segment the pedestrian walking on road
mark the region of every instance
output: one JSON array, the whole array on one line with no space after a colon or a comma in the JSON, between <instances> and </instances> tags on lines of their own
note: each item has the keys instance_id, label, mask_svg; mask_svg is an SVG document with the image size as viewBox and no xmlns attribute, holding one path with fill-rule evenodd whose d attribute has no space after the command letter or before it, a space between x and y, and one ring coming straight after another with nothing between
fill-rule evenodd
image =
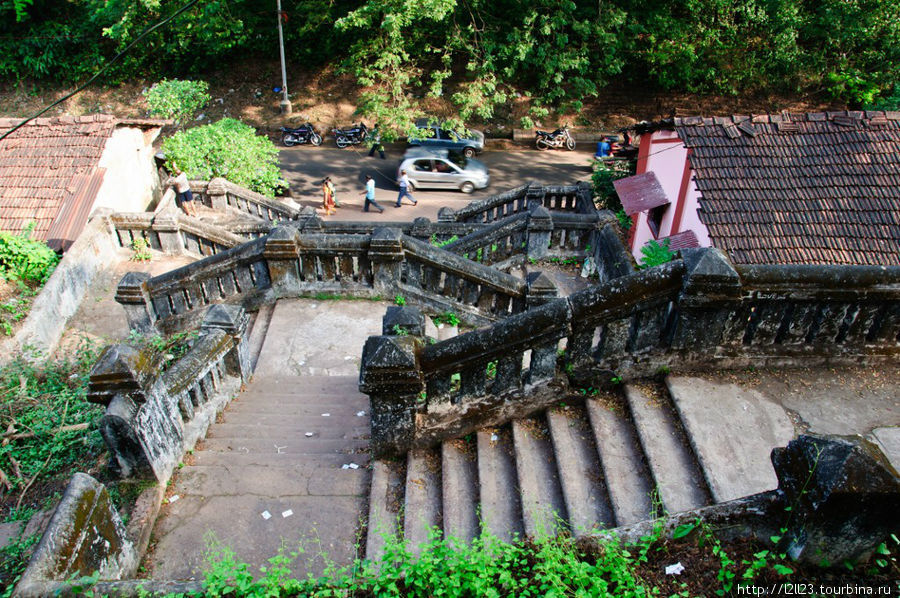
<instances>
[{"instance_id":1,"label":"pedestrian walking on road","mask_svg":"<svg viewBox=\"0 0 900 598\"><path fill-rule=\"evenodd\" d=\"M406 170L402 170L400 178L398 181L399 187L399 193L395 207L400 208L402 204L402 200L404 196L409 198L413 206L417 205L417 202L409 192L409 179Z\"/></svg>"},{"instance_id":2,"label":"pedestrian walking on road","mask_svg":"<svg viewBox=\"0 0 900 598\"><path fill-rule=\"evenodd\" d=\"M328 177L322 181L321 187L323 192L323 207L325 211L325 215L331 215L336 213L332 190L328 183Z\"/></svg>"},{"instance_id":3,"label":"pedestrian walking on road","mask_svg":"<svg viewBox=\"0 0 900 598\"><path fill-rule=\"evenodd\" d=\"M335 208L340 208L341 205L336 196L336 190L335 186L329 175L325 180L331 192L333 202Z\"/></svg>"},{"instance_id":4,"label":"pedestrian walking on road","mask_svg":"<svg viewBox=\"0 0 900 598\"><path fill-rule=\"evenodd\" d=\"M373 142L368 155L370 157L374 156L374 152L378 151L381 159L386 159L383 143L382 145L381 141L380 126L377 122L372 134Z\"/></svg>"},{"instance_id":5,"label":"pedestrian walking on road","mask_svg":"<svg viewBox=\"0 0 900 598\"><path fill-rule=\"evenodd\" d=\"M361 193L365 196L365 201L363 211L368 213L370 204L380 211L378 212L383 214L384 208L375 201L375 183L373 179L370 175L366 175L366 190Z\"/></svg>"}]
</instances>

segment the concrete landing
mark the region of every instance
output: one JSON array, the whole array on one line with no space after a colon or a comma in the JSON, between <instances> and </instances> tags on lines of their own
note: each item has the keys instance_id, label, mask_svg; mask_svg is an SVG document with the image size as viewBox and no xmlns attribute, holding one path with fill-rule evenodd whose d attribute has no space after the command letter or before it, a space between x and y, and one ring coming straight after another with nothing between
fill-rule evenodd
<instances>
[{"instance_id":1,"label":"concrete landing","mask_svg":"<svg viewBox=\"0 0 900 598\"><path fill-rule=\"evenodd\" d=\"M669 391L697 456L715 502L723 502L777 488L777 480L769 458L772 448L784 446L795 436L792 422L781 406L752 389L742 388L734 384L717 382L691 377L670 377L666 380Z\"/></svg>"},{"instance_id":2,"label":"concrete landing","mask_svg":"<svg viewBox=\"0 0 900 598\"><path fill-rule=\"evenodd\" d=\"M188 463L176 475L155 527L150 552L145 562L153 579L200 579L209 542L214 539L233 549L255 574L283 545L288 552L301 548L304 552L291 566L294 576L320 575L326 564L324 555L339 565L349 564L359 551L358 535L369 485L368 456L369 413L368 398L358 392L358 364L365 338L380 333L383 305L365 301L334 301L290 300L277 302L254 376L244 391L228 407Z\"/></svg>"}]
</instances>

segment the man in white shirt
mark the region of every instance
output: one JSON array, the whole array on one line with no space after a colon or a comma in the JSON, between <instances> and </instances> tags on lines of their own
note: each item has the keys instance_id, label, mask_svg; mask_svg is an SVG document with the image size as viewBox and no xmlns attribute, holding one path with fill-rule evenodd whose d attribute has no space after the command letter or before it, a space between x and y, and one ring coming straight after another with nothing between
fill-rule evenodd
<instances>
[{"instance_id":1,"label":"man in white shirt","mask_svg":"<svg viewBox=\"0 0 900 598\"><path fill-rule=\"evenodd\" d=\"M397 208L401 207L403 196L408 197L414 206L418 204L409 191L409 179L406 171L402 169L399 181L399 193L395 207Z\"/></svg>"},{"instance_id":2,"label":"man in white shirt","mask_svg":"<svg viewBox=\"0 0 900 598\"><path fill-rule=\"evenodd\" d=\"M198 217L197 209L194 203L194 198L191 191L187 175L176 166L174 166L173 171L176 176L167 180L167 186L173 186L176 192L178 202L186 214L193 217Z\"/></svg>"}]
</instances>

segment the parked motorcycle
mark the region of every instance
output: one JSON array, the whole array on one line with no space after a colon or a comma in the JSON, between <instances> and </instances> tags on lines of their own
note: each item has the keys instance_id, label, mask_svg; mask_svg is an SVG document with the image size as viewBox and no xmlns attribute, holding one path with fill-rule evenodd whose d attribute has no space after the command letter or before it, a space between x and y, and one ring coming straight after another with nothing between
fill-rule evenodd
<instances>
[{"instance_id":1,"label":"parked motorcycle","mask_svg":"<svg viewBox=\"0 0 900 598\"><path fill-rule=\"evenodd\" d=\"M293 128L281 127L282 135L282 143L286 146L291 147L295 145L308 143L314 146L319 146L322 142L322 136L316 132L314 128L309 122L299 128Z\"/></svg>"},{"instance_id":2,"label":"parked motorcycle","mask_svg":"<svg viewBox=\"0 0 900 598\"><path fill-rule=\"evenodd\" d=\"M346 129L337 128L333 129L333 132L337 146L342 149L350 145L358 145L367 139L368 135L368 130L365 124L361 122Z\"/></svg>"},{"instance_id":3,"label":"parked motorcycle","mask_svg":"<svg viewBox=\"0 0 900 598\"><path fill-rule=\"evenodd\" d=\"M576 146L575 140L570 133L566 125L552 132L548 132L539 130L535 131L535 144L538 150L545 150L551 148L560 148L564 147L569 150L574 150Z\"/></svg>"}]
</instances>

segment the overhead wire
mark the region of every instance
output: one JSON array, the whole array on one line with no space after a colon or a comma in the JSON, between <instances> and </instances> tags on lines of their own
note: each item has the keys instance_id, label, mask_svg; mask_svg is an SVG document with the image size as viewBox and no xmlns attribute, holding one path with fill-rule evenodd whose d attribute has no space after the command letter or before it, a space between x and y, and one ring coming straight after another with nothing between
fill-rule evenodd
<instances>
[{"instance_id":1,"label":"overhead wire","mask_svg":"<svg viewBox=\"0 0 900 598\"><path fill-rule=\"evenodd\" d=\"M157 29L165 25L178 16L191 8L201 0L191 0L168 17L167 17L155 24L150 26L143 31L122 50L108 62L86 82L71 92L51 104L45 108L23 120L0 136L0 140L2 140L31 121L39 117L58 105L64 102L82 91L86 88L145 37Z\"/></svg>"}]
</instances>

